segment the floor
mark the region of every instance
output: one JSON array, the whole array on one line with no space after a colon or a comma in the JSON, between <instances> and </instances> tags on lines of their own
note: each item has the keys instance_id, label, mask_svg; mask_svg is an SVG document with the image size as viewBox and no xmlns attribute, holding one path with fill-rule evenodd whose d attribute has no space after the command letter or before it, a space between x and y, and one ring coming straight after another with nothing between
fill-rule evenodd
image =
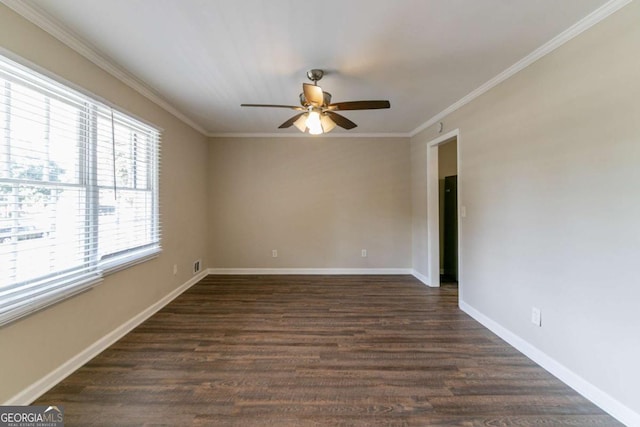
<instances>
[{"instance_id":1,"label":"floor","mask_svg":"<svg viewBox=\"0 0 640 427\"><path fill-rule=\"evenodd\" d=\"M100 425L310 426L616 426L620 424L518 352L457 308L457 286L426 287L411 276L209 276L40 398L34 405L64 405L66 426Z\"/></svg>"}]
</instances>

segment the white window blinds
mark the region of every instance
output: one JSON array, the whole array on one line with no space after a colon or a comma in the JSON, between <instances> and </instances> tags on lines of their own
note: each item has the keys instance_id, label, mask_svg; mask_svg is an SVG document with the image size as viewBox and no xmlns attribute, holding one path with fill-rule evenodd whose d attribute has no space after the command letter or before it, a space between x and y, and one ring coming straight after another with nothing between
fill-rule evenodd
<instances>
[{"instance_id":1,"label":"white window blinds","mask_svg":"<svg viewBox=\"0 0 640 427\"><path fill-rule=\"evenodd\" d=\"M157 254L160 249L160 232L158 206L159 131L100 102L0 56L0 325L91 287L101 279L103 272L122 268Z\"/></svg>"}]
</instances>

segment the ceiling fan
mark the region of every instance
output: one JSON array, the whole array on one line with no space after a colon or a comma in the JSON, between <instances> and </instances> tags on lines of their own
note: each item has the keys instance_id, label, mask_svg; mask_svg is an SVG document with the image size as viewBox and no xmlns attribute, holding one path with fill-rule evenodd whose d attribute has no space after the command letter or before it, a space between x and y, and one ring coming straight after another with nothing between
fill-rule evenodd
<instances>
[{"instance_id":1,"label":"ceiling fan","mask_svg":"<svg viewBox=\"0 0 640 427\"><path fill-rule=\"evenodd\" d=\"M331 94L322 90L316 83L324 76L324 71L320 69L313 69L307 72L307 76L314 84L303 83L303 91L299 96L301 106L265 104L241 104L242 107L267 107L292 109L301 112L283 123L278 128L288 128L294 125L302 132L307 132L313 135L327 133L334 129L336 125L348 130L358 126L353 122L335 111L379 109L385 109L390 108L390 102L386 100L367 100L331 103Z\"/></svg>"}]
</instances>

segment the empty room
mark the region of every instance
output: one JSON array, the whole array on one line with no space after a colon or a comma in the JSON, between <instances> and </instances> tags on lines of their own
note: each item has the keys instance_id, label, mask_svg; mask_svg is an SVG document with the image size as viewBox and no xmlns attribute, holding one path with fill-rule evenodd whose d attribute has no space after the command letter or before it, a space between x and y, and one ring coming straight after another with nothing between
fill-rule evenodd
<instances>
[{"instance_id":1,"label":"empty room","mask_svg":"<svg viewBox=\"0 0 640 427\"><path fill-rule=\"evenodd\" d=\"M640 321L637 314L640 297L640 3L632 0L329 0L318 3L284 0L0 0L0 426L232 425L237 426L640 426Z\"/></svg>"}]
</instances>

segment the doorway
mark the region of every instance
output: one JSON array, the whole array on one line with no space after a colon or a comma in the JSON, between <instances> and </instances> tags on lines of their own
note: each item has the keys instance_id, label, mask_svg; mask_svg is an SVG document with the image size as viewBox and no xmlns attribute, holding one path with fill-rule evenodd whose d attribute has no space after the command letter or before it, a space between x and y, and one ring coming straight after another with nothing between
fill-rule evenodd
<instances>
[{"instance_id":1,"label":"doorway","mask_svg":"<svg viewBox=\"0 0 640 427\"><path fill-rule=\"evenodd\" d=\"M439 214L440 282L457 285L458 277L458 248L457 241L458 229L457 206L457 139L453 139L438 146L439 204Z\"/></svg>"},{"instance_id":2,"label":"doorway","mask_svg":"<svg viewBox=\"0 0 640 427\"><path fill-rule=\"evenodd\" d=\"M464 211L464 207L459 205L461 191L459 177L460 152L459 147L460 137L458 128L431 141L427 145L427 196L428 276L430 286L440 286L442 280L448 282L454 278L459 287L458 294L461 299L462 289L460 245L461 240L460 221L460 213Z\"/></svg>"}]
</instances>

